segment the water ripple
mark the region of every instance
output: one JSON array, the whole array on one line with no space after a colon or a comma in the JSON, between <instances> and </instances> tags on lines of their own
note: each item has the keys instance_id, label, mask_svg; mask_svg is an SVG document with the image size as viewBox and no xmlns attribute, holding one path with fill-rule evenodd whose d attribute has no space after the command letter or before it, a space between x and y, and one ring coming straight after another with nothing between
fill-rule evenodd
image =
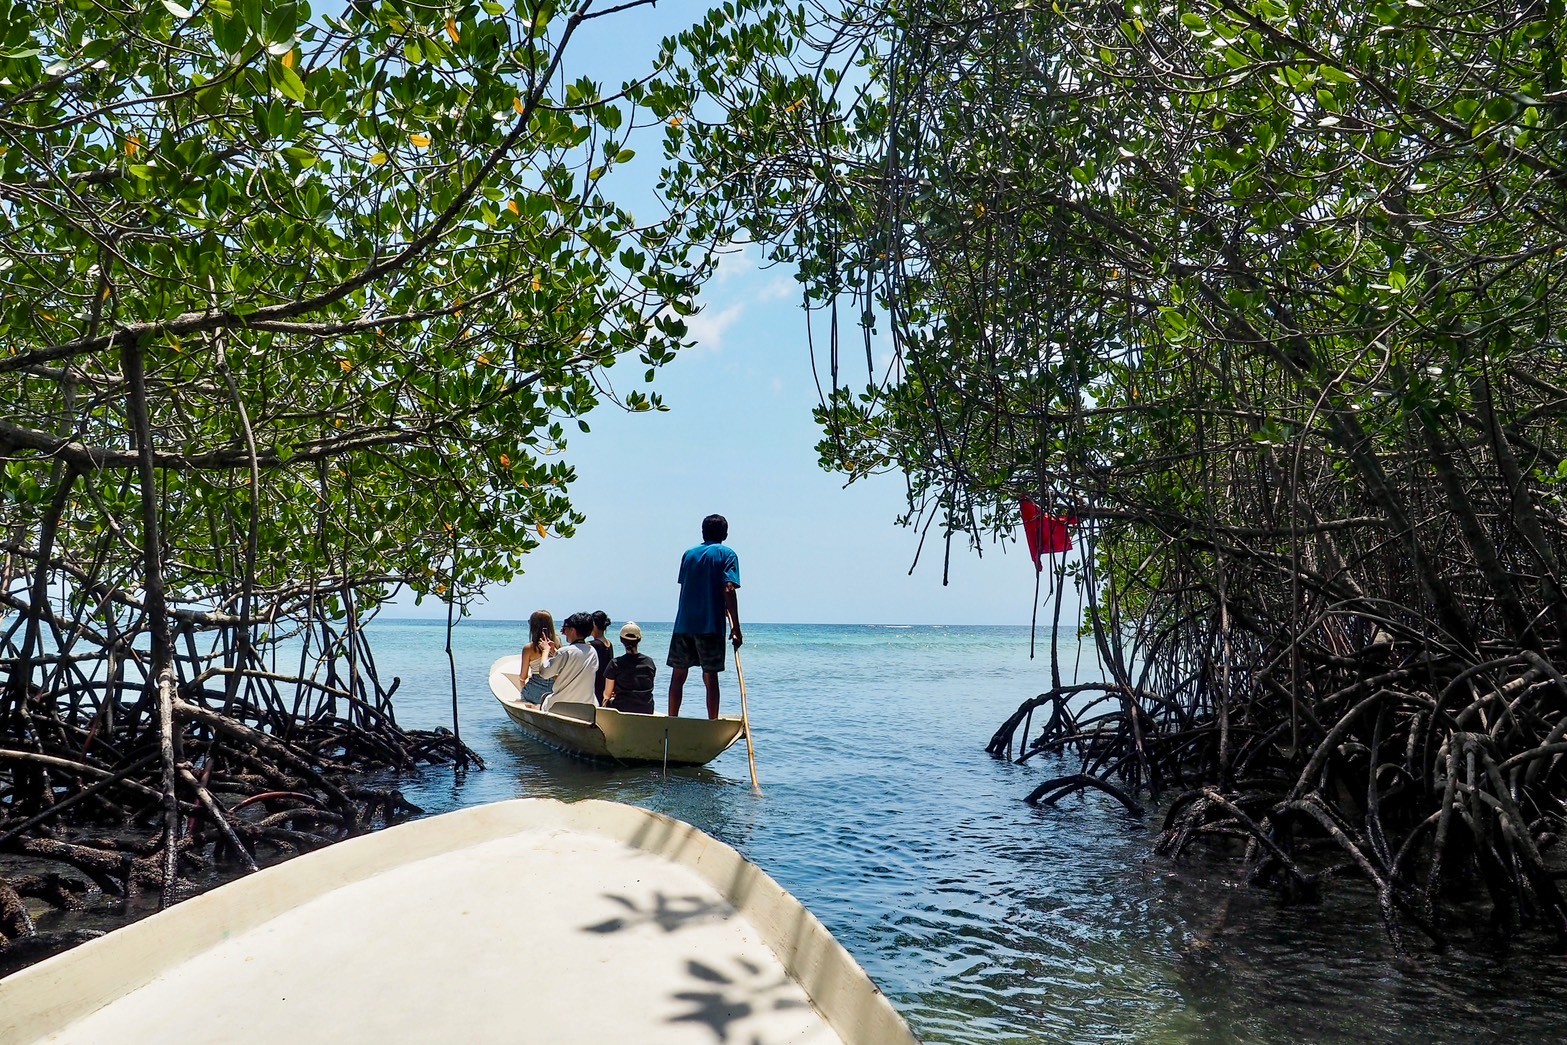
<instances>
[{"instance_id":1,"label":"water ripple","mask_svg":"<svg viewBox=\"0 0 1567 1045\"><path fill-rule=\"evenodd\" d=\"M411 799L435 811L523 795L614 798L684 818L741 850L803 901L843 941L928 1043L1388 1041L1561 1040L1560 998L1567 995L1563 960L1529 951L1507 960L1460 948L1408 972L1395 969L1369 899L1340 893L1318 907L1290 907L1234 883L1229 868L1175 867L1148 857L1152 829L1100 795L1068 800L1053 810L1030 810L1019 798L1055 766L997 763L982 753L987 737L1018 702L1038 691L1048 668L1027 660L1027 629L747 626L746 669L765 794L750 794L744 750L734 748L708 769L603 771L533 746L510 726L486 691L488 663L515 648L520 627L467 622L457 632L464 736L492 766L461 779L437 772L404 784ZM381 672L403 676L398 715L406 724L432 726L447 722L442 631L424 624L376 623ZM659 650L668 633L645 623L646 649Z\"/></svg>"}]
</instances>

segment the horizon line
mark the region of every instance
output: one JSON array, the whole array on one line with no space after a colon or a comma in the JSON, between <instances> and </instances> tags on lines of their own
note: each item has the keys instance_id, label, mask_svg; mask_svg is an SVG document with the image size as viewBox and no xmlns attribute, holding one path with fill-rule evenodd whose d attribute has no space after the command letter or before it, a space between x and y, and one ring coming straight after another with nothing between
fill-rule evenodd
<instances>
[{"instance_id":1,"label":"horizon line","mask_svg":"<svg viewBox=\"0 0 1567 1045\"><path fill-rule=\"evenodd\" d=\"M921 622L843 621L751 621L742 623L742 628L753 626L812 626L823 627L940 628L963 627L1029 628L1028 623ZM452 622L454 626L467 622L493 624L515 624L527 627L528 619L522 618L459 617ZM444 627L448 621L438 617L415 617L377 616L374 620L404 623L425 624ZM674 621L629 617L614 622L619 625L633 620L643 625L671 626ZM1043 631L1056 630L1047 624L1039 624L1036 630Z\"/></svg>"}]
</instances>

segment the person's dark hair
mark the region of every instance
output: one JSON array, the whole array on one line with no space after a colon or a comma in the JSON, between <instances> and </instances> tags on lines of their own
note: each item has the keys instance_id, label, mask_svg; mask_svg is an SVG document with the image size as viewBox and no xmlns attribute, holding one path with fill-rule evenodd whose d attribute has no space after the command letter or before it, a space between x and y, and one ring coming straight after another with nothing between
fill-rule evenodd
<instances>
[{"instance_id":1,"label":"person's dark hair","mask_svg":"<svg viewBox=\"0 0 1567 1045\"><path fill-rule=\"evenodd\" d=\"M562 628L571 628L581 637L585 637L591 634L592 626L591 614L584 612L570 614L562 623Z\"/></svg>"},{"instance_id":2,"label":"person's dark hair","mask_svg":"<svg viewBox=\"0 0 1567 1045\"><path fill-rule=\"evenodd\" d=\"M725 517L717 514L706 516L702 523L702 532L703 540L709 542L723 542L728 536L728 524Z\"/></svg>"},{"instance_id":3,"label":"person's dark hair","mask_svg":"<svg viewBox=\"0 0 1567 1045\"><path fill-rule=\"evenodd\" d=\"M592 612L590 617L592 624L601 630L606 630L610 628L612 621L604 610L598 610Z\"/></svg>"}]
</instances>

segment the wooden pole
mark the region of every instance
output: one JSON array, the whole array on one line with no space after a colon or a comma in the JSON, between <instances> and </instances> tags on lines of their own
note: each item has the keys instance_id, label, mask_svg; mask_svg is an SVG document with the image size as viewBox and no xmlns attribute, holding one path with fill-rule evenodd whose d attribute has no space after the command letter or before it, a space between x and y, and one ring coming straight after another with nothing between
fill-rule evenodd
<instances>
[{"instance_id":1,"label":"wooden pole","mask_svg":"<svg viewBox=\"0 0 1567 1045\"><path fill-rule=\"evenodd\" d=\"M743 670L739 653L739 646L734 646L734 656L740 693L742 730L746 739L750 774L754 793L760 794L761 790L757 772L754 750L754 742L749 722L747 696Z\"/></svg>"}]
</instances>

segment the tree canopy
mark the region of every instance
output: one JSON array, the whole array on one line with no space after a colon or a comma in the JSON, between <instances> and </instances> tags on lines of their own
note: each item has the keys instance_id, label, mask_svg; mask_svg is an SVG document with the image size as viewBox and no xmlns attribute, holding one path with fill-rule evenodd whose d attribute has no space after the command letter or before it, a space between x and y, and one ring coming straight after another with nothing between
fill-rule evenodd
<instances>
[{"instance_id":1,"label":"tree canopy","mask_svg":"<svg viewBox=\"0 0 1567 1045\"><path fill-rule=\"evenodd\" d=\"M1276 840L1302 820L1378 886L1391 925L1395 908L1432 930L1446 848L1461 829L1502 923L1523 909L1567 933L1567 909L1530 838L1560 820L1561 778L1540 769L1561 734L1564 617L1563 370L1564 93L1560 2L1500 8L1445 0L1193 0L1160 6L1129 3L875 3L792 17L799 48L760 57L692 151L727 175L721 206L798 269L810 300L833 316L823 462L850 475L897 467L910 478L910 521L980 538L1015 534L1021 496L1078 519L1086 625L1105 666L1109 712L1060 680L998 733L998 754L1037 705L1055 709L1031 752L1086 746L1086 772L1067 786L1152 785L1190 777L1253 790L1196 793L1174 838L1247 836L1265 877L1307 880ZM891 367L855 377L861 339L870 368L878 334L895 354Z\"/></svg>"},{"instance_id":2,"label":"tree canopy","mask_svg":"<svg viewBox=\"0 0 1567 1045\"><path fill-rule=\"evenodd\" d=\"M634 411L662 406L646 385L679 348L712 262L703 230L678 211L633 216L616 187L640 140L675 137L697 90L667 77L673 44L633 79L610 88L573 73L579 39L652 0L429 4L367 0L318 16L303 2L176 0L0 1L0 648L0 849L70 863L111 893L151 879L171 901L182 869L221 859L253 867L259 846L295 852L410 811L399 794L363 787L364 771L470 758L452 732L410 733L397 727L390 704L398 680L379 677L359 623L401 586L460 607L487 583L511 578L541 540L574 532L566 436L603 400ZM156 840L65 842L46 834L69 822L144 828L157 821ZM0 878L0 942L32 928L16 891ZM63 888L37 876L21 888L60 901Z\"/></svg>"},{"instance_id":3,"label":"tree canopy","mask_svg":"<svg viewBox=\"0 0 1567 1045\"><path fill-rule=\"evenodd\" d=\"M658 405L639 385L678 348L709 260L674 217L639 222L608 193L636 126L662 123L679 99L650 78L607 98L599 84L565 77L570 38L597 16L592 4L351 4L340 16L314 17L304 3L82 3L5 4L0 69L0 295L0 446L7 461L3 499L13 553L56 511L60 545L102 591L137 592L143 568L139 500L155 495L170 589L235 611L239 577L273 593L351 578L409 582L418 592L463 594L517 572L521 556L551 532L569 536L577 520L563 491L573 474L559 456L568 426L612 390L601 375L619 360L640 364L619 401L636 410ZM132 400L145 400L145 432L138 437Z\"/></svg>"}]
</instances>

